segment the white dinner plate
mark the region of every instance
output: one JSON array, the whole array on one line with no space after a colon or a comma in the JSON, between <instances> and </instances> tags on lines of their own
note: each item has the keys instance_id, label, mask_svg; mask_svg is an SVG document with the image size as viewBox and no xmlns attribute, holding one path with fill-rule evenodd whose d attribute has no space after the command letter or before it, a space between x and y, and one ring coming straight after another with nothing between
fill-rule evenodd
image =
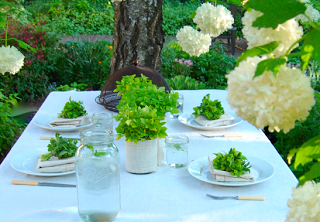
<instances>
[{"instance_id":1,"label":"white dinner plate","mask_svg":"<svg viewBox=\"0 0 320 222\"><path fill-rule=\"evenodd\" d=\"M76 131L82 129L84 129L93 125L92 121L89 117L89 115L86 117L81 125L77 127L51 127L49 124L53 119L57 117L58 114L38 114L34 122L35 125L41 128L54 131L63 132L67 132Z\"/></svg>"},{"instance_id":2,"label":"white dinner plate","mask_svg":"<svg viewBox=\"0 0 320 222\"><path fill-rule=\"evenodd\" d=\"M242 122L242 120L239 116L238 118L234 113L228 113L231 115L235 118L234 120L230 121L228 125L216 126L211 126L209 127L203 126L197 123L191 116L191 114L183 114L178 117L178 120L182 123L190 127L202 130L210 131L215 130L219 130L227 128L232 127Z\"/></svg>"},{"instance_id":3,"label":"white dinner plate","mask_svg":"<svg viewBox=\"0 0 320 222\"><path fill-rule=\"evenodd\" d=\"M191 175L197 179L212 184L224 186L244 186L256 184L260 183L269 179L274 175L274 167L268 162L262 159L254 157L251 157L247 156L248 161L250 162L251 168L250 168L253 173L255 177L255 181L245 182L219 182L215 180L213 176L210 172L207 166L208 164L208 158L207 156L198 159L189 164L188 170Z\"/></svg>"},{"instance_id":4,"label":"white dinner plate","mask_svg":"<svg viewBox=\"0 0 320 222\"><path fill-rule=\"evenodd\" d=\"M11 161L11 166L16 170L23 173L31 175L40 176L60 176L75 173L75 170L71 171L58 173L43 173L36 171L36 168L39 156L42 153L48 152L46 148L39 148L37 149L32 149L25 152L21 153L14 157Z\"/></svg>"}]
</instances>

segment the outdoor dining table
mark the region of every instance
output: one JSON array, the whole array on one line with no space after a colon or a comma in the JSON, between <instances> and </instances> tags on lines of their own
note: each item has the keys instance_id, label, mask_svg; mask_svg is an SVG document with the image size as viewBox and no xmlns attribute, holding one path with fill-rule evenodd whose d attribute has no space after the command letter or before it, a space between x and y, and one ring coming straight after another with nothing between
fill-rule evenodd
<instances>
[{"instance_id":1,"label":"outdoor dining table","mask_svg":"<svg viewBox=\"0 0 320 222\"><path fill-rule=\"evenodd\" d=\"M125 168L125 151L124 138L114 141L120 152L120 177L121 211L115 221L237 221L285 221L288 209L287 202L291 196L292 188L297 186L298 182L275 148L262 131L246 121L241 122L235 126L212 131L204 131L187 126L176 119L167 118L166 126L168 135L180 133L189 137L188 151L188 166L178 169L174 169L162 164L155 173L138 175L127 172ZM50 93L0 166L0 222L44 222L81 221L77 211L77 188L54 187L19 185L13 185L10 181L15 180L76 184L76 178L75 174L59 176L36 176L16 171L11 165L12 159L21 153L34 149L47 147L49 140L39 140L43 136L53 137L56 132L38 127L34 122L40 115L60 113L69 98L76 101L83 101L83 105L88 113L104 112L108 111L102 106L96 103L95 99L101 91L93 91L79 92L75 91L59 92L55 91ZM231 148L235 148L247 156L257 157L270 163L274 169L274 174L269 179L259 183L243 186L228 186L212 184L198 179L191 175L187 169L190 164L200 158L219 152L226 152ZM184 96L184 113L192 113L194 107L199 105L205 95L210 94L210 100L219 99L226 112L236 112L230 108L226 99L227 95L227 90L176 90ZM206 196L206 194L221 196L265 196L265 201L241 200L228 199L224 200L215 200ZM211 134L241 134L243 137L227 137L205 138L200 133ZM79 137L80 130L72 132L60 132L63 137ZM114 128L119 124L114 120Z\"/></svg>"}]
</instances>

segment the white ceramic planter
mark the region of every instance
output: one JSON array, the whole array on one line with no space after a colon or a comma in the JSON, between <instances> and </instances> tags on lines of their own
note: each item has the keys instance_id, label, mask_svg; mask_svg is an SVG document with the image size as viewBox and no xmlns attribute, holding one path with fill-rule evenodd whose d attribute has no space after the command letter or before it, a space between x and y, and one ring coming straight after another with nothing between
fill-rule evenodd
<instances>
[{"instance_id":1,"label":"white ceramic planter","mask_svg":"<svg viewBox=\"0 0 320 222\"><path fill-rule=\"evenodd\" d=\"M154 139L152 140L147 140L142 142L140 141L136 144L133 142L129 142L125 141L126 163L126 170L131 173L143 174L157 171L158 167L158 139Z\"/></svg>"}]
</instances>

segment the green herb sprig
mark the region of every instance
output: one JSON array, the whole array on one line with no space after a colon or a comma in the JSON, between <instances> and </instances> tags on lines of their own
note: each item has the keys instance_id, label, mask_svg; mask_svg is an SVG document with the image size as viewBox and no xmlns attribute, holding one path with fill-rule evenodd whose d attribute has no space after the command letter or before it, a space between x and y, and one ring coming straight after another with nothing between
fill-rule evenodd
<instances>
[{"instance_id":1,"label":"green herb sprig","mask_svg":"<svg viewBox=\"0 0 320 222\"><path fill-rule=\"evenodd\" d=\"M50 142L47 147L48 147L48 151L51 153L41 155L41 161L44 161L49 160L52 155L53 155L59 158L57 159L62 159L74 156L77 150L77 140L65 138L61 137L59 133L55 133L55 138L51 138L50 141Z\"/></svg>"},{"instance_id":2,"label":"green herb sprig","mask_svg":"<svg viewBox=\"0 0 320 222\"><path fill-rule=\"evenodd\" d=\"M224 112L224 110L222 106L220 101L216 100L214 101L210 100L210 94L208 94L202 99L202 103L198 106L193 108L194 112L193 113L195 116L196 119L199 115L202 115L206 117L209 120L219 119Z\"/></svg>"},{"instance_id":3,"label":"green herb sprig","mask_svg":"<svg viewBox=\"0 0 320 222\"><path fill-rule=\"evenodd\" d=\"M247 172L250 172L250 168L251 168L250 164L247 160L247 158L234 148L231 148L228 153L219 153L215 154L216 158L212 161L213 165L214 168L220 170L230 172L230 174L239 177Z\"/></svg>"},{"instance_id":4,"label":"green herb sprig","mask_svg":"<svg viewBox=\"0 0 320 222\"><path fill-rule=\"evenodd\" d=\"M71 97L70 97L68 102L65 105L63 109L59 115L58 115L59 117L71 119L76 118L80 116L85 116L87 113L83 106L82 107L83 102L81 101L76 102L76 101L71 100Z\"/></svg>"}]
</instances>

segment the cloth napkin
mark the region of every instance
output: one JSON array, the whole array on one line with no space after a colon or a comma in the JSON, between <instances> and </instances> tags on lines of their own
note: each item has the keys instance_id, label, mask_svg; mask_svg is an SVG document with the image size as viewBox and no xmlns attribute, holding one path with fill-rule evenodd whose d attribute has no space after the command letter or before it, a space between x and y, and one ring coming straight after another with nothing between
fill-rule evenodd
<instances>
[{"instance_id":1,"label":"cloth napkin","mask_svg":"<svg viewBox=\"0 0 320 222\"><path fill-rule=\"evenodd\" d=\"M254 181L254 175L252 171L248 172L250 173L247 172L244 174L239 178L236 176L230 174L230 172L218 170L213 167L212 160L215 158L211 157L208 157L208 162L209 160L208 167L209 169L216 181L221 182L243 182Z\"/></svg>"},{"instance_id":2,"label":"cloth napkin","mask_svg":"<svg viewBox=\"0 0 320 222\"><path fill-rule=\"evenodd\" d=\"M56 158L58 157L52 156L49 160L45 161L41 161L41 155L47 153L41 153L39 157L36 169L38 172L47 173L55 173L71 171L75 169L75 158L74 156L72 157L61 159Z\"/></svg>"},{"instance_id":3,"label":"cloth napkin","mask_svg":"<svg viewBox=\"0 0 320 222\"><path fill-rule=\"evenodd\" d=\"M52 127L68 128L80 126L84 121L85 116L81 116L73 119L63 118L57 117L50 122L49 125Z\"/></svg>"},{"instance_id":4,"label":"cloth napkin","mask_svg":"<svg viewBox=\"0 0 320 222\"><path fill-rule=\"evenodd\" d=\"M224 113L219 119L213 120L208 120L205 116L201 115L199 115L196 119L193 113L191 116L198 124L199 124L203 126L209 127L213 126L217 126L226 125L232 120L234 120L234 117L227 113Z\"/></svg>"}]
</instances>

